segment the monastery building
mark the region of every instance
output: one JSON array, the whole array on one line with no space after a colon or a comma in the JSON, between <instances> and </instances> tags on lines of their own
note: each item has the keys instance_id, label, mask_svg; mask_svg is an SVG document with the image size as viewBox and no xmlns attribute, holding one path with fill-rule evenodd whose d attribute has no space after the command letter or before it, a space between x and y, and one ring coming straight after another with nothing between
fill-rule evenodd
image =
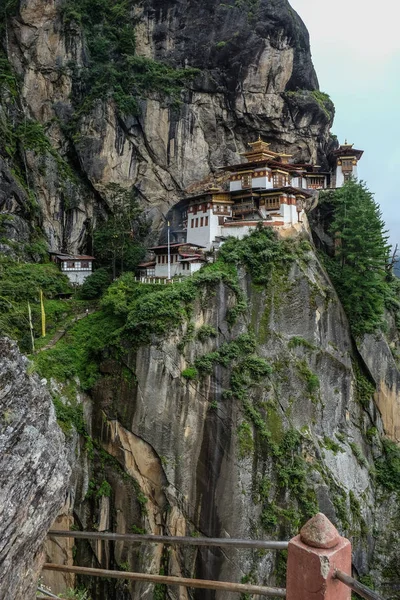
<instances>
[{"instance_id":1,"label":"monastery building","mask_svg":"<svg viewBox=\"0 0 400 600\"><path fill-rule=\"evenodd\" d=\"M332 153L332 170L323 172L318 165L291 163L291 155L272 151L270 145L260 139L248 145L252 148L243 154L244 162L222 168L221 172L226 175L227 183L223 186L210 185L200 193L188 196L173 206L169 265L171 276L188 275L199 269L204 262L203 251L216 250L230 235L240 239L260 225L279 228L292 226L302 221L306 201L318 190L341 187L351 176L357 178L357 165L364 151L354 149L352 144L345 143ZM142 276L167 277L168 259L168 244L151 248L155 258L138 266Z\"/></svg>"}]
</instances>

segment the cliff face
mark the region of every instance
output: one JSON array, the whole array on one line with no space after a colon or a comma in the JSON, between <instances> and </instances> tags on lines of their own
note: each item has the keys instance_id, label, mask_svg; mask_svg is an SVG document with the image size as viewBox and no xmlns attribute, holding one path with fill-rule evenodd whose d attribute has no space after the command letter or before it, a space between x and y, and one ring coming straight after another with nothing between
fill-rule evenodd
<instances>
[{"instance_id":1,"label":"cliff face","mask_svg":"<svg viewBox=\"0 0 400 600\"><path fill-rule=\"evenodd\" d=\"M168 76L173 79L176 69L196 68L198 73L183 86L179 103L171 101L170 83L155 83L150 90L133 91L139 108L135 114L120 110L110 95L84 104L91 88L85 87L83 76L93 63L88 48L88 39L78 17L66 20L65 3L40 0L25 0L6 24L5 50L10 63L17 74L17 81L10 74L1 87L1 119L4 131L14 130L18 123L15 153L5 143L1 153L6 163L0 179L0 208L5 215L17 215L21 220L10 218L20 240L27 236L25 221L26 213L32 227L32 211L24 198L27 192L38 206L34 219L45 233L51 248L75 251L87 249L90 233L98 215L109 211L109 184L134 189L155 227L171 205L181 198L185 187L205 177L221 165L236 162L248 143L260 135L276 149L294 154L297 159L325 162L334 106L318 94L318 83L311 61L308 34L302 22L286 0L237 2L173 0L163 2L147 0L132 2L130 36L135 30L136 56L150 61L157 72L160 61L171 69ZM26 121L32 119L44 126L39 137L26 138ZM7 177L7 168L20 163L20 177ZM15 203L10 203L10 185L18 188Z\"/></svg>"},{"instance_id":2,"label":"cliff face","mask_svg":"<svg viewBox=\"0 0 400 600\"><path fill-rule=\"evenodd\" d=\"M44 558L42 544L48 530L64 501L70 473L64 447L65 440L56 422L52 401L44 382L27 374L27 360L21 356L15 344L2 337L0 341L0 453L2 479L0 489L2 543L0 551L0 599L26 600L35 596L37 583Z\"/></svg>"},{"instance_id":3,"label":"cliff face","mask_svg":"<svg viewBox=\"0 0 400 600\"><path fill-rule=\"evenodd\" d=\"M373 399L373 389L396 391L400 376L393 359L382 345L371 345L368 337L360 347L363 359L352 341L346 318L334 290L312 249L304 240L292 256L291 266L282 269L277 262L267 285L256 281L244 269L239 272L240 288L248 307L233 325L232 316L238 301L238 290L226 283L208 284L198 293L186 324L132 352L126 342L126 354L120 360L106 359L101 366L102 377L92 392L92 411L87 425L100 450L89 467L92 489L83 501L70 508L79 527L103 530L145 532L157 534L289 539L318 508L353 542L353 564L356 573L363 575L373 570L375 583L396 599L393 585L398 544L393 538L397 520L396 495L378 484L373 473L383 459L382 436L395 430L390 411L380 413ZM113 545L78 546L78 563L109 566L236 581L243 577L258 582L282 584L283 560L274 553L211 550L183 551L147 546L140 553L131 546L120 543ZM123 589L99 583L91 589L95 598L153 598L152 586L136 584ZM194 598L219 598L218 594L203 591ZM387 364L386 372L371 367L368 371L367 363ZM170 593L170 597L191 597L190 592ZM383 395L377 397L378 406L386 401ZM108 482L107 494L100 492Z\"/></svg>"}]
</instances>

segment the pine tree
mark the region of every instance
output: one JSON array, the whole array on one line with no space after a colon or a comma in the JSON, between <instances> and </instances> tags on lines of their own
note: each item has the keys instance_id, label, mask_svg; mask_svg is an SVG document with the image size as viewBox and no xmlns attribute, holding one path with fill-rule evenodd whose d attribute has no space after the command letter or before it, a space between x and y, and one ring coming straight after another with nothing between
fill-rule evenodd
<instances>
[{"instance_id":1,"label":"pine tree","mask_svg":"<svg viewBox=\"0 0 400 600\"><path fill-rule=\"evenodd\" d=\"M371 193L363 183L350 180L330 197L334 210L334 215L330 230L335 240L335 255L333 260L328 262L328 271L336 287L347 314L354 333L358 334L372 332L381 324L384 310L384 299L387 293L386 270L390 249L381 212Z\"/></svg>"}]
</instances>

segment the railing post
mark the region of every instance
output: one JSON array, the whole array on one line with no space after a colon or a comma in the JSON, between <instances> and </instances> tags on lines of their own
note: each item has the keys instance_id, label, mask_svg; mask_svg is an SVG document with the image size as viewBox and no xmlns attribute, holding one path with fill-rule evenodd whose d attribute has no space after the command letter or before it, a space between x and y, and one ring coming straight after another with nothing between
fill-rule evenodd
<instances>
[{"instance_id":1,"label":"railing post","mask_svg":"<svg viewBox=\"0 0 400 600\"><path fill-rule=\"evenodd\" d=\"M287 591L286 600L351 600L351 590L345 585L333 577L336 569L351 575L351 543L345 538L341 537L337 530L324 514L319 513L304 525L299 534L289 542L288 551L287 578Z\"/></svg>"}]
</instances>

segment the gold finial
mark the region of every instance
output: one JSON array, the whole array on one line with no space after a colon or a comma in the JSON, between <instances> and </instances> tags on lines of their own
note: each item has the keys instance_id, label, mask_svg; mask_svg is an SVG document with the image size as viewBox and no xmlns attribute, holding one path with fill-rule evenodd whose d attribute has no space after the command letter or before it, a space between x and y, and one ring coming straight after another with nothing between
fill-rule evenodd
<instances>
[{"instance_id":1,"label":"gold finial","mask_svg":"<svg viewBox=\"0 0 400 600\"><path fill-rule=\"evenodd\" d=\"M260 132L258 136L258 141L261 142L262 140L261 139Z\"/></svg>"},{"instance_id":2,"label":"gold finial","mask_svg":"<svg viewBox=\"0 0 400 600\"><path fill-rule=\"evenodd\" d=\"M344 145L348 145L348 142L346 138L345 141Z\"/></svg>"}]
</instances>

